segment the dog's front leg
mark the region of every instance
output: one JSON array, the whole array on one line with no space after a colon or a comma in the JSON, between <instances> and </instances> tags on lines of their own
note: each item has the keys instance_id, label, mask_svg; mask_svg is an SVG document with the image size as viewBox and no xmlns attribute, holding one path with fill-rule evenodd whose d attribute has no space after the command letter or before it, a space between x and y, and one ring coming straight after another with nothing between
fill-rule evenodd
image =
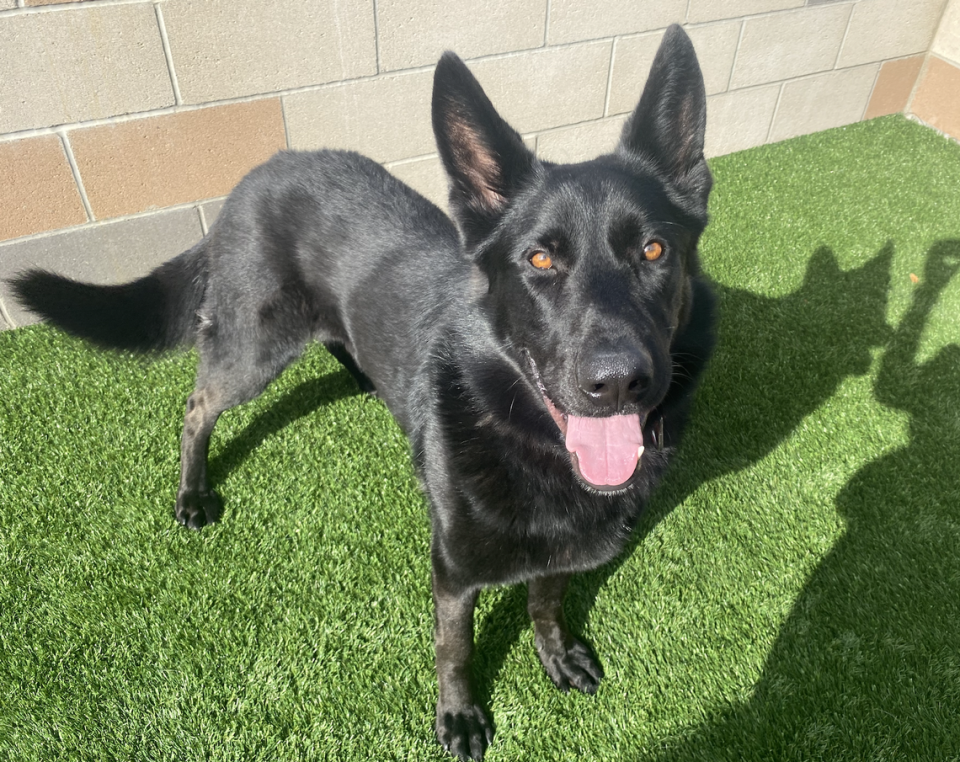
<instances>
[{"instance_id":1,"label":"dog's front leg","mask_svg":"<svg viewBox=\"0 0 960 762\"><path fill-rule=\"evenodd\" d=\"M479 592L478 588L462 588L450 583L435 567L433 574L433 594L436 620L435 641L439 694L436 716L436 731L438 739L446 750L462 759L480 760L493 737L493 729L482 708L475 703L470 685L470 664L473 645L473 615Z\"/></svg>"},{"instance_id":2,"label":"dog's front leg","mask_svg":"<svg viewBox=\"0 0 960 762\"><path fill-rule=\"evenodd\" d=\"M570 577L568 573L531 579L528 583L528 612L534 623L535 643L539 657L548 675L557 687L566 693L571 686L584 693L594 694L604 673L586 645L572 636L567 629L563 612L563 599Z\"/></svg>"}]
</instances>

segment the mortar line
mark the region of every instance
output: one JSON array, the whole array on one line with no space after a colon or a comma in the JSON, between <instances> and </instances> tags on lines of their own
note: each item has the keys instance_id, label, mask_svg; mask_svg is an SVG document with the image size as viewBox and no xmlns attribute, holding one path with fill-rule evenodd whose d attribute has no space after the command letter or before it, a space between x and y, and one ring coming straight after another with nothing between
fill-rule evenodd
<instances>
[{"instance_id":1,"label":"mortar line","mask_svg":"<svg viewBox=\"0 0 960 762\"><path fill-rule=\"evenodd\" d=\"M5 307L2 297L0 297L0 316L7 324L12 330L18 327L17 323L13 319Z\"/></svg>"},{"instance_id":2,"label":"mortar line","mask_svg":"<svg viewBox=\"0 0 960 762\"><path fill-rule=\"evenodd\" d=\"M87 218L87 222L92 222L96 220L91 207L72 148L64 130L58 133L76 184Z\"/></svg>"},{"instance_id":3,"label":"mortar line","mask_svg":"<svg viewBox=\"0 0 960 762\"><path fill-rule=\"evenodd\" d=\"M206 219L202 204L197 203L196 208L200 222L202 233L205 238L208 235L209 229Z\"/></svg>"},{"instance_id":4,"label":"mortar line","mask_svg":"<svg viewBox=\"0 0 960 762\"><path fill-rule=\"evenodd\" d=\"M612 86L612 79L616 52L616 48L618 44L619 38L615 37L611 46L610 58L608 68L608 73L603 111L603 117L609 116L609 109Z\"/></svg>"},{"instance_id":5,"label":"mortar line","mask_svg":"<svg viewBox=\"0 0 960 762\"><path fill-rule=\"evenodd\" d=\"M160 3L154 3L155 12L165 58L174 95L176 105L182 105L182 99L177 76L174 66L173 58L171 49Z\"/></svg>"},{"instance_id":6,"label":"mortar line","mask_svg":"<svg viewBox=\"0 0 960 762\"><path fill-rule=\"evenodd\" d=\"M835 59L833 68L835 71L838 67L840 58L842 54L850 28L854 11L854 7L851 5L843 37Z\"/></svg>"},{"instance_id":7,"label":"mortar line","mask_svg":"<svg viewBox=\"0 0 960 762\"><path fill-rule=\"evenodd\" d=\"M735 50L735 54L728 77L725 89L725 93L730 91L734 74L738 60L745 28L746 21L742 20L741 21L738 40Z\"/></svg>"},{"instance_id":8,"label":"mortar line","mask_svg":"<svg viewBox=\"0 0 960 762\"><path fill-rule=\"evenodd\" d=\"M781 101L786 82L781 82L777 100L763 144L769 143L775 121L778 114Z\"/></svg>"},{"instance_id":9,"label":"mortar line","mask_svg":"<svg viewBox=\"0 0 960 762\"><path fill-rule=\"evenodd\" d=\"M373 9L374 31L376 70L378 75L382 72L381 55L379 43L379 32L378 9L378 0L372 0Z\"/></svg>"},{"instance_id":10,"label":"mortar line","mask_svg":"<svg viewBox=\"0 0 960 762\"><path fill-rule=\"evenodd\" d=\"M288 126L286 110L285 97L280 97L281 114L285 140L285 146L288 151L291 147L290 134Z\"/></svg>"},{"instance_id":11,"label":"mortar line","mask_svg":"<svg viewBox=\"0 0 960 762\"><path fill-rule=\"evenodd\" d=\"M545 13L544 30L542 47L544 48L548 46L549 30L551 7L551 0L546 0L545 9Z\"/></svg>"}]
</instances>

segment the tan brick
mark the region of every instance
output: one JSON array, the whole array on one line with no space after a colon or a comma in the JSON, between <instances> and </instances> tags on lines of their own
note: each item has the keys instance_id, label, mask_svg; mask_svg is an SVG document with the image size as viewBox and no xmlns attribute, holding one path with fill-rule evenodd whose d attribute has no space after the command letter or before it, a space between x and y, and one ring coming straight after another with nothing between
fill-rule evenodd
<instances>
[{"instance_id":1,"label":"tan brick","mask_svg":"<svg viewBox=\"0 0 960 762\"><path fill-rule=\"evenodd\" d=\"M602 154L612 152L616 147L627 116L623 115L594 122L566 127L540 133L537 140L537 153L539 158L552 162L567 163L586 161Z\"/></svg>"},{"instance_id":2,"label":"tan brick","mask_svg":"<svg viewBox=\"0 0 960 762\"><path fill-rule=\"evenodd\" d=\"M781 85L774 84L729 92L707 97L707 121L705 151L707 157L719 156L764 144L774 115Z\"/></svg>"},{"instance_id":3,"label":"tan brick","mask_svg":"<svg viewBox=\"0 0 960 762\"><path fill-rule=\"evenodd\" d=\"M695 23L726 19L732 19L750 15L800 7L804 5L805 0L690 0L687 18L687 23Z\"/></svg>"},{"instance_id":4,"label":"tan brick","mask_svg":"<svg viewBox=\"0 0 960 762\"><path fill-rule=\"evenodd\" d=\"M879 68L878 63L860 67L830 72L812 77L785 83L770 135L771 142L857 122L862 116L870 96Z\"/></svg>"},{"instance_id":5,"label":"tan brick","mask_svg":"<svg viewBox=\"0 0 960 762\"><path fill-rule=\"evenodd\" d=\"M661 29L672 23L683 23L686 10L686 0L597 0L591 3L580 0L550 0L547 40L549 44L574 42Z\"/></svg>"},{"instance_id":6,"label":"tan brick","mask_svg":"<svg viewBox=\"0 0 960 762\"><path fill-rule=\"evenodd\" d=\"M851 8L849 4L819 6L746 20L730 85L732 89L782 80L832 69L842 42Z\"/></svg>"},{"instance_id":7,"label":"tan brick","mask_svg":"<svg viewBox=\"0 0 960 762\"><path fill-rule=\"evenodd\" d=\"M453 50L464 59L539 47L543 44L546 13L544 0L497 0L487 3L478 3L467 0L377 0L378 38L381 72L434 64L444 50Z\"/></svg>"},{"instance_id":8,"label":"tan brick","mask_svg":"<svg viewBox=\"0 0 960 762\"><path fill-rule=\"evenodd\" d=\"M608 107L608 115L633 111L638 101L655 55L663 36L663 32L654 32L641 35L621 38L616 41ZM690 28L688 32L694 45L704 77L706 90L709 95L726 90L737 47L741 23L735 21Z\"/></svg>"},{"instance_id":9,"label":"tan brick","mask_svg":"<svg viewBox=\"0 0 960 762\"><path fill-rule=\"evenodd\" d=\"M275 98L196 110L71 131L68 135L93 214L99 219L107 218L226 194L254 166L264 161L285 145L280 100Z\"/></svg>"},{"instance_id":10,"label":"tan brick","mask_svg":"<svg viewBox=\"0 0 960 762\"><path fill-rule=\"evenodd\" d=\"M40 137L0 143L0 174L4 178L0 185L0 209L5 210L0 217L0 241L86 222L87 217L59 136L49 135Z\"/></svg>"},{"instance_id":11,"label":"tan brick","mask_svg":"<svg viewBox=\"0 0 960 762\"><path fill-rule=\"evenodd\" d=\"M446 212L448 208L448 188L447 177L439 157L434 156L388 165L388 170L399 179L410 186Z\"/></svg>"},{"instance_id":12,"label":"tan brick","mask_svg":"<svg viewBox=\"0 0 960 762\"><path fill-rule=\"evenodd\" d=\"M612 42L599 42L531 52L501 58L487 59L471 63L470 67L501 115L522 134L600 118L603 114Z\"/></svg>"},{"instance_id":13,"label":"tan brick","mask_svg":"<svg viewBox=\"0 0 960 762\"><path fill-rule=\"evenodd\" d=\"M115 283L128 281L146 274L154 267L192 246L202 235L197 209L185 208L104 224L87 226L57 234L0 245L0 298L16 325L26 325L38 321L33 315L19 307L6 286L5 280L23 270L36 267L53 270L78 279L101 283Z\"/></svg>"},{"instance_id":14,"label":"tan brick","mask_svg":"<svg viewBox=\"0 0 960 762\"><path fill-rule=\"evenodd\" d=\"M950 0L947 5L932 45L931 52L955 64L960 65L960 2L956 0Z\"/></svg>"},{"instance_id":15,"label":"tan brick","mask_svg":"<svg viewBox=\"0 0 960 762\"><path fill-rule=\"evenodd\" d=\"M327 148L356 150L380 161L390 161L432 153L436 151L430 119L433 72L429 71L385 76L376 79L351 83L284 96L284 108L291 147L297 150Z\"/></svg>"},{"instance_id":16,"label":"tan brick","mask_svg":"<svg viewBox=\"0 0 960 762\"><path fill-rule=\"evenodd\" d=\"M376 56L373 5L369 0L317 0L308 3L301 0L220 0L216 2L195 2L191 0L171 0L161 5L181 94L185 103L195 103L274 91L376 74Z\"/></svg>"},{"instance_id":17,"label":"tan brick","mask_svg":"<svg viewBox=\"0 0 960 762\"><path fill-rule=\"evenodd\" d=\"M960 139L960 100L957 96L960 91L960 68L940 59L930 55L910 107L911 112L930 125L956 139Z\"/></svg>"},{"instance_id":18,"label":"tan brick","mask_svg":"<svg viewBox=\"0 0 960 762\"><path fill-rule=\"evenodd\" d=\"M11 16L0 22L0 71L4 75L0 90L0 133L108 117L171 105L174 99L154 10L150 4L85 7L70 11L35 13Z\"/></svg>"},{"instance_id":19,"label":"tan brick","mask_svg":"<svg viewBox=\"0 0 960 762\"><path fill-rule=\"evenodd\" d=\"M890 114L900 113L905 110L923 64L924 55L882 63L864 118L869 119Z\"/></svg>"},{"instance_id":20,"label":"tan brick","mask_svg":"<svg viewBox=\"0 0 960 762\"><path fill-rule=\"evenodd\" d=\"M839 69L927 51L932 43L943 8L944 0L912 0L908 3L898 0L864 0L854 5L847 32L837 64Z\"/></svg>"}]
</instances>

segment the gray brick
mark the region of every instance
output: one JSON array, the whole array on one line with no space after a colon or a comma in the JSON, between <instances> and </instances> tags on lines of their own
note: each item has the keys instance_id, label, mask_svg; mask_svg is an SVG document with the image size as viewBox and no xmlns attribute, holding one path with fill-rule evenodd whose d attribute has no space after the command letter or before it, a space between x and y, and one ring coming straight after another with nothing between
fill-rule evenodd
<instances>
[{"instance_id":1,"label":"gray brick","mask_svg":"<svg viewBox=\"0 0 960 762\"><path fill-rule=\"evenodd\" d=\"M127 281L144 275L157 265L184 251L198 241L203 234L196 208L184 208L116 222L94 225L40 238L29 239L0 245L0 297L17 326L36 322L36 318L24 310L14 300L3 281L26 268L39 267L52 270L73 277L99 283L114 283Z\"/></svg>"},{"instance_id":2,"label":"gray brick","mask_svg":"<svg viewBox=\"0 0 960 762\"><path fill-rule=\"evenodd\" d=\"M865 111L880 64L871 64L857 68L835 71L785 83L770 135L771 142L845 125L858 121Z\"/></svg>"},{"instance_id":3,"label":"gray brick","mask_svg":"<svg viewBox=\"0 0 960 762\"><path fill-rule=\"evenodd\" d=\"M848 4L813 7L745 20L738 54L730 85L732 89L783 80L832 69L841 45L852 6Z\"/></svg>"},{"instance_id":4,"label":"gray brick","mask_svg":"<svg viewBox=\"0 0 960 762\"><path fill-rule=\"evenodd\" d=\"M518 132L528 133L600 118L603 114L612 42L605 41L530 52L469 63L470 67L499 112Z\"/></svg>"},{"instance_id":5,"label":"gray brick","mask_svg":"<svg viewBox=\"0 0 960 762\"><path fill-rule=\"evenodd\" d=\"M718 156L762 145L765 141L773 118L781 85L773 84L758 87L728 92L709 97L707 101L707 124L705 146L706 157Z\"/></svg>"},{"instance_id":6,"label":"gray brick","mask_svg":"<svg viewBox=\"0 0 960 762\"><path fill-rule=\"evenodd\" d=\"M687 23L695 23L725 19L733 19L745 16L799 7L804 5L804 0L690 0L687 18Z\"/></svg>"},{"instance_id":7,"label":"gray brick","mask_svg":"<svg viewBox=\"0 0 960 762\"><path fill-rule=\"evenodd\" d=\"M102 118L172 105L174 99L154 10L151 3L83 8L61 11L10 16L0 21L0 133Z\"/></svg>"},{"instance_id":8,"label":"gray brick","mask_svg":"<svg viewBox=\"0 0 960 762\"><path fill-rule=\"evenodd\" d=\"M930 49L944 5L944 0L912 0L908 4L898 0L863 0L854 6L848 29L837 64L839 69L924 52Z\"/></svg>"},{"instance_id":9,"label":"gray brick","mask_svg":"<svg viewBox=\"0 0 960 762\"><path fill-rule=\"evenodd\" d=\"M377 73L373 5L369 0L316 0L310 3L299 0L237 0L214 2L195 2L191 0L171 0L161 5L181 94L185 103L197 103L349 79Z\"/></svg>"},{"instance_id":10,"label":"gray brick","mask_svg":"<svg viewBox=\"0 0 960 762\"><path fill-rule=\"evenodd\" d=\"M546 11L544 0L497 0L485 3L467 2L463 0L379 0L377 6L381 72L433 64L444 50L453 50L464 59L539 47L543 45Z\"/></svg>"},{"instance_id":11,"label":"gray brick","mask_svg":"<svg viewBox=\"0 0 960 762\"><path fill-rule=\"evenodd\" d=\"M593 122L571 126L540 133L537 138L537 153L539 158L549 161L570 163L588 160L605 153L610 153L615 149L627 116L617 116Z\"/></svg>"},{"instance_id":12,"label":"gray brick","mask_svg":"<svg viewBox=\"0 0 960 762\"><path fill-rule=\"evenodd\" d=\"M430 119L430 109L433 73L429 71L389 75L370 80L328 87L318 90L292 94L283 98L290 147L299 150L330 148L356 150L380 161L391 161L428 154L436 151Z\"/></svg>"},{"instance_id":13,"label":"gray brick","mask_svg":"<svg viewBox=\"0 0 960 762\"><path fill-rule=\"evenodd\" d=\"M590 3L579 0L551 0L548 27L548 44L555 44L589 40L661 29L672 23L683 23L686 12L687 0L596 0Z\"/></svg>"}]
</instances>

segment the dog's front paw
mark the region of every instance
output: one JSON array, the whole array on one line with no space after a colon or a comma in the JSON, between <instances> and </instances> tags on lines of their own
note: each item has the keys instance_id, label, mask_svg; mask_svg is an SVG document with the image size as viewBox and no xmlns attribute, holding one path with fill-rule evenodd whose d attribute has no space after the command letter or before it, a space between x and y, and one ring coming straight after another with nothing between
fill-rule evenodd
<instances>
[{"instance_id":1,"label":"dog's front paw","mask_svg":"<svg viewBox=\"0 0 960 762\"><path fill-rule=\"evenodd\" d=\"M462 760L482 760L485 751L493 738L493 728L483 710L477 704L452 711L444 711L438 706L436 728L438 740L446 751Z\"/></svg>"},{"instance_id":2,"label":"dog's front paw","mask_svg":"<svg viewBox=\"0 0 960 762\"><path fill-rule=\"evenodd\" d=\"M567 693L571 686L586 694L595 694L603 675L602 669L590 652L586 645L572 637L566 637L564 643L537 643L539 657L549 677L560 690Z\"/></svg>"},{"instance_id":3,"label":"dog's front paw","mask_svg":"<svg viewBox=\"0 0 960 762\"><path fill-rule=\"evenodd\" d=\"M216 492L210 490L201 492L184 492L178 495L175 508L175 517L180 524L191 529L198 530L207 525L218 521L222 513L222 501Z\"/></svg>"}]
</instances>

